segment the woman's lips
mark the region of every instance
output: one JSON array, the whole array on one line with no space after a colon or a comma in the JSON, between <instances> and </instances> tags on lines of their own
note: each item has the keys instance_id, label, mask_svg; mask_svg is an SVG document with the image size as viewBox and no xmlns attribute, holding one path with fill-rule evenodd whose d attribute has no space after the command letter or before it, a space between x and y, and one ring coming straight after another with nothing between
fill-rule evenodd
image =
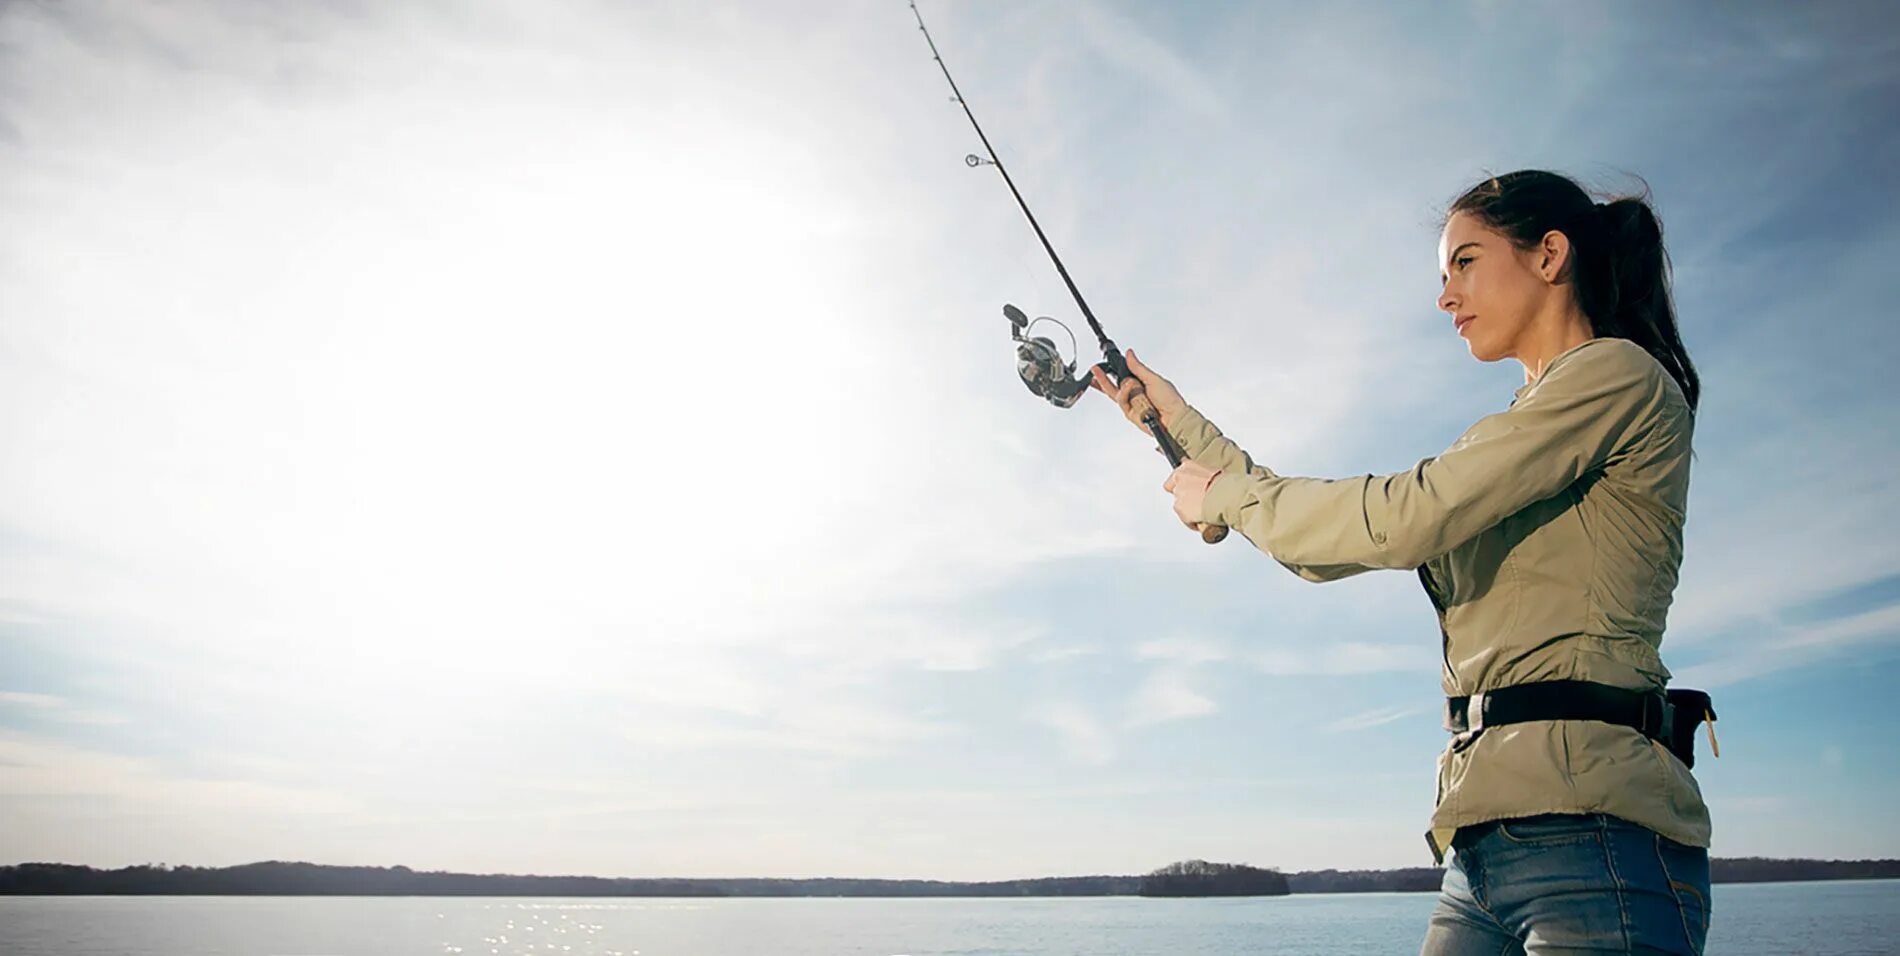
<instances>
[{"instance_id":1,"label":"woman's lips","mask_svg":"<svg viewBox=\"0 0 1900 956\"><path fill-rule=\"evenodd\" d=\"M1460 333L1476 317L1473 315L1458 316L1455 320L1455 330Z\"/></svg>"}]
</instances>

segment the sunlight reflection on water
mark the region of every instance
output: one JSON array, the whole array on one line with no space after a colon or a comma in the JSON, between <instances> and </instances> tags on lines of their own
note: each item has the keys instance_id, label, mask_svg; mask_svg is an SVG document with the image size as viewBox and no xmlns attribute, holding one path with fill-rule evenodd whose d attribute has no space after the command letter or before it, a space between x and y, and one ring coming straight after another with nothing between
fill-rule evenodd
<instances>
[{"instance_id":1,"label":"sunlight reflection on water","mask_svg":"<svg viewBox=\"0 0 1900 956\"><path fill-rule=\"evenodd\" d=\"M1434 899L1432 894L1362 894L1229 899L1053 898L901 898L539 899L396 897L0 897L0 952L12 956L405 956L433 953L449 956L804 956L1137 956L1227 956L1238 951L1273 956L1416 952ZM1709 956L1868 956L1895 952L1891 940L1900 939L1900 880L1716 887Z\"/></svg>"}]
</instances>

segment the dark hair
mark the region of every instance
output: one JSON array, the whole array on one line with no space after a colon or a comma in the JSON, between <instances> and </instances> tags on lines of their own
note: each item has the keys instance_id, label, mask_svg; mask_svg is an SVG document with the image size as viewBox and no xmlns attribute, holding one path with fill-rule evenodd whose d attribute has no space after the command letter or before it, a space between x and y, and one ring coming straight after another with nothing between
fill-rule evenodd
<instances>
[{"instance_id":1,"label":"dark hair","mask_svg":"<svg viewBox=\"0 0 1900 956\"><path fill-rule=\"evenodd\" d=\"M1577 300L1597 336L1628 339L1648 351L1678 383L1692 411L1699 401L1699 378L1682 343L1671 298L1669 262L1662 241L1661 225L1647 201L1648 193L1596 203L1577 183L1564 175L1538 170L1523 170L1489 178L1468 189L1451 204L1447 214L1469 213L1525 250L1536 246L1550 230L1564 232L1572 247L1570 271Z\"/></svg>"}]
</instances>

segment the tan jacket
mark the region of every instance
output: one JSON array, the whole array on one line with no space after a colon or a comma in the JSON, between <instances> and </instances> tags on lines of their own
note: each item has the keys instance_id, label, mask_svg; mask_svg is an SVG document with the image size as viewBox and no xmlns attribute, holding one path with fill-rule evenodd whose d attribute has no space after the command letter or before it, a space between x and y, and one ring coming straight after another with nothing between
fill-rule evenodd
<instances>
[{"instance_id":1,"label":"tan jacket","mask_svg":"<svg viewBox=\"0 0 1900 956\"><path fill-rule=\"evenodd\" d=\"M1259 465L1191 407L1169 429L1191 459L1224 471L1207 490L1203 519L1230 526L1304 579L1324 582L1375 569L1425 569L1442 615L1444 693L1456 697L1539 680L1580 679L1635 689L1662 688L1670 676L1657 655L1681 560L1694 417L1674 379L1644 349L1628 340L1598 337L1562 353L1501 412L1481 419L1443 453L1401 473L1336 480L1282 477ZM1543 721L1486 728L1470 744L1439 755L1437 803L1427 840L1440 857L1456 828L1495 819L1551 812L1610 813L1692 846L1709 846L1709 814L1691 772L1671 752L1630 728L1589 721Z\"/></svg>"}]
</instances>

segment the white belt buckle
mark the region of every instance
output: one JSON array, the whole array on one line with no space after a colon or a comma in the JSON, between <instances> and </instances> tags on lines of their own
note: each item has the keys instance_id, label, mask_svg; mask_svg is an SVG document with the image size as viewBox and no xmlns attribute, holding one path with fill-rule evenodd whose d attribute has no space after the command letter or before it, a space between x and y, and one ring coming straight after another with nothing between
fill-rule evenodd
<instances>
[{"instance_id":1,"label":"white belt buckle","mask_svg":"<svg viewBox=\"0 0 1900 956\"><path fill-rule=\"evenodd\" d=\"M1470 695L1467 706L1467 732L1475 733L1485 727L1483 718L1486 695L1481 692Z\"/></svg>"}]
</instances>

